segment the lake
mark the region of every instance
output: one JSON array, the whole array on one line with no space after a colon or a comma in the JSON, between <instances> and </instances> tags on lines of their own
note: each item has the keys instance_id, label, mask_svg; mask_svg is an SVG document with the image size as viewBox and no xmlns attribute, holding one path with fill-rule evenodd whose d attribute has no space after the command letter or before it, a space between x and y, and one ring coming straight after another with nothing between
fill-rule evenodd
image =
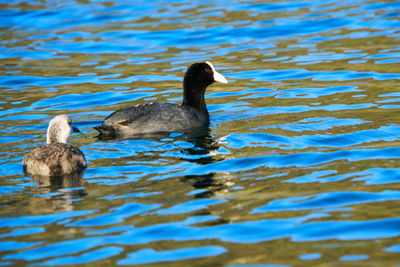
<instances>
[{"instance_id":1,"label":"lake","mask_svg":"<svg viewBox=\"0 0 400 267\"><path fill-rule=\"evenodd\" d=\"M134 265L165 266L392 266L400 263L400 68L400 1L251 1L119 1L8 1L0 0L0 265L37 266L78 264L92 266ZM217 70L229 80L228 84L215 83L207 89L206 99L211 121L209 129L141 135L128 139L100 139L94 129L112 112L120 108L151 102L182 102L182 78L189 65L210 60ZM73 133L68 142L80 148L89 162L84 174L55 178L24 176L21 163L24 155L44 142L48 122L57 114L67 114L86 136Z\"/></svg>"}]
</instances>

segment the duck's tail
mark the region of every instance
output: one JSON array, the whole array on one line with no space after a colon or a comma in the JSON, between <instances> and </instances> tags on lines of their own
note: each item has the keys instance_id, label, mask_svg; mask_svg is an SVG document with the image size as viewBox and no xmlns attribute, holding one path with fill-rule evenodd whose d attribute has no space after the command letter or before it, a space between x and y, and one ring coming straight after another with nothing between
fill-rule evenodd
<instances>
[{"instance_id":1,"label":"duck's tail","mask_svg":"<svg viewBox=\"0 0 400 267\"><path fill-rule=\"evenodd\" d=\"M100 136L111 137L109 136L114 136L115 134L115 129L114 131L113 127L105 125L99 125L101 126L92 127L100 133Z\"/></svg>"}]
</instances>

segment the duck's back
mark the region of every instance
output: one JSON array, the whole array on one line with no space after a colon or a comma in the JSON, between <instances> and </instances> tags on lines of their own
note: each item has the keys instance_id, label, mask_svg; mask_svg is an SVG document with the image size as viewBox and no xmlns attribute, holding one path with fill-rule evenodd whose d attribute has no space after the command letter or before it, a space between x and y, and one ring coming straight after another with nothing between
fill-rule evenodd
<instances>
[{"instance_id":1,"label":"duck's back","mask_svg":"<svg viewBox=\"0 0 400 267\"><path fill-rule=\"evenodd\" d=\"M47 144L36 148L25 156L23 160L23 164L25 172L30 175L55 176L59 176L73 173L81 171L86 168L87 165L83 153L79 149L64 143L53 143L51 144Z\"/></svg>"},{"instance_id":2,"label":"duck's back","mask_svg":"<svg viewBox=\"0 0 400 267\"><path fill-rule=\"evenodd\" d=\"M125 136L140 133L146 133L167 131L168 132L183 130L191 128L204 126L208 124L208 117L199 115L197 112L188 106L170 103L149 103L121 109L113 113L105 119L102 125L95 128L104 134L115 134Z\"/></svg>"}]
</instances>

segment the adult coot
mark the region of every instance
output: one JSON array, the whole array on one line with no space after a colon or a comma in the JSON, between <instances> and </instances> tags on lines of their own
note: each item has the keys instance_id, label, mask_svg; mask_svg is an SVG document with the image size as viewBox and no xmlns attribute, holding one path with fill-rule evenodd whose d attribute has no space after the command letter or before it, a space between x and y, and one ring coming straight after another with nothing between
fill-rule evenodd
<instances>
[{"instance_id":1,"label":"adult coot","mask_svg":"<svg viewBox=\"0 0 400 267\"><path fill-rule=\"evenodd\" d=\"M192 64L185 73L183 84L183 100L182 104L165 103L149 103L121 109L114 112L105 119L102 125L94 128L99 131L101 135L126 137L141 133L145 133L160 132L164 131L168 132L179 131L197 127L203 127L209 125L209 116L204 97L205 92L207 87L214 82L228 83L227 79L216 71L211 63L207 61L205 62Z\"/></svg>"},{"instance_id":2,"label":"adult coot","mask_svg":"<svg viewBox=\"0 0 400 267\"><path fill-rule=\"evenodd\" d=\"M80 149L67 144L67 140L72 130L75 132L80 132L77 128L73 126L70 118L66 115L58 115L50 121L47 131L47 144L36 148L25 156L23 160L23 165L25 173L29 175L52 176L60 176L70 174L81 171L87 167L86 161L84 156Z\"/></svg>"}]
</instances>

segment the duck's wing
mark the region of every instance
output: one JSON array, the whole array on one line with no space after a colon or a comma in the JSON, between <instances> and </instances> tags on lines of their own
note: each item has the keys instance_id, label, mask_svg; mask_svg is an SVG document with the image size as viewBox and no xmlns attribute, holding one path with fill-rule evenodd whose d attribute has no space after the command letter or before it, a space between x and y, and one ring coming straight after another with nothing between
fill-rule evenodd
<instances>
[{"instance_id":1,"label":"duck's wing","mask_svg":"<svg viewBox=\"0 0 400 267\"><path fill-rule=\"evenodd\" d=\"M35 175L58 176L72 173L80 171L87 167L87 164L84 156L80 149L67 144L61 143L54 143L41 146L33 150L24 157L23 162L24 171L29 174Z\"/></svg>"},{"instance_id":2,"label":"duck's wing","mask_svg":"<svg viewBox=\"0 0 400 267\"><path fill-rule=\"evenodd\" d=\"M108 134L127 135L132 134L165 131L173 131L191 128L191 127L200 126L204 123L200 121L198 114L194 110L189 107L182 105L170 103L150 103L121 109L113 113L105 119L102 125L94 128L104 134Z\"/></svg>"}]
</instances>

